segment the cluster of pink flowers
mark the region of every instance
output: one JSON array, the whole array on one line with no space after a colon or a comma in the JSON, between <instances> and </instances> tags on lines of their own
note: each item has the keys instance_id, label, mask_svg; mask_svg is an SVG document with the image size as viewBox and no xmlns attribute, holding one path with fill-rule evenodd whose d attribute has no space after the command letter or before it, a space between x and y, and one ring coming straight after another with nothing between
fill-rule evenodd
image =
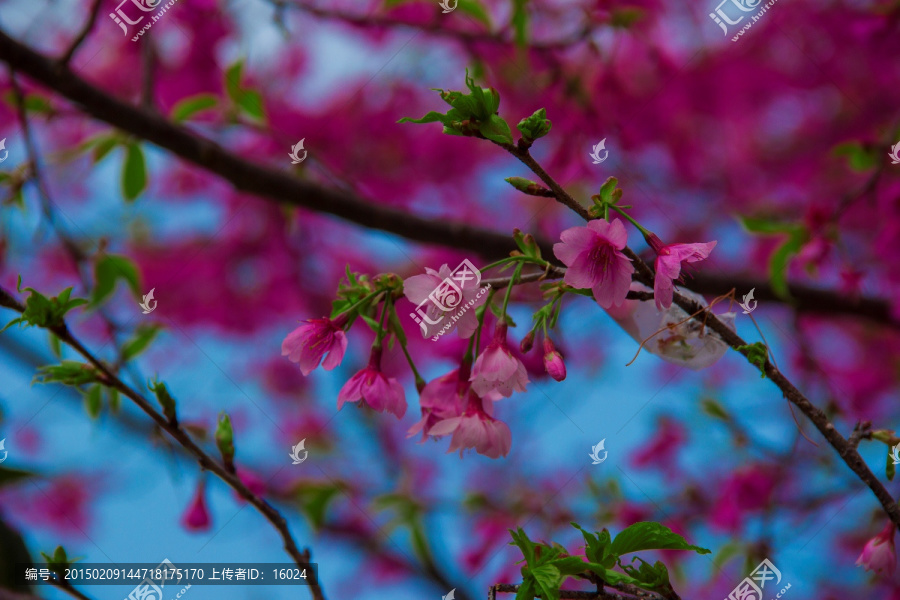
<instances>
[{"instance_id":1,"label":"cluster of pink flowers","mask_svg":"<svg viewBox=\"0 0 900 600\"><path fill-rule=\"evenodd\" d=\"M564 277L565 283L579 289L591 289L598 304L605 309L623 306L630 287L634 270L630 260L621 252L627 244L627 232L619 218L609 222L603 219L589 221L586 226L572 227L561 232L561 242L554 245L554 253L568 268ZM681 281L683 268L690 263L698 262L708 257L717 242L664 245L655 234L650 233L646 238L647 242L656 253L654 295L656 305L659 310L668 309L673 303L674 281Z\"/></svg>"}]
</instances>

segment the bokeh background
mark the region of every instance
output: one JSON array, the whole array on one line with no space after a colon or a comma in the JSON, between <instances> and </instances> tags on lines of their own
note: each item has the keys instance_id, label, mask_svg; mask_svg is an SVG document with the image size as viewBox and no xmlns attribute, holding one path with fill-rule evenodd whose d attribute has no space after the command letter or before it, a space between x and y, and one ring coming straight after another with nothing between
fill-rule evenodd
<instances>
[{"instance_id":1,"label":"bokeh background","mask_svg":"<svg viewBox=\"0 0 900 600\"><path fill-rule=\"evenodd\" d=\"M521 581L507 529L522 526L532 539L556 540L575 552L581 539L568 522L615 533L637 520L659 520L713 554L645 553L666 561L682 599L723 598L765 557L780 569L790 598L900 598L897 574L875 576L853 565L863 546L887 521L876 499L778 389L733 351L702 372L684 370L645 352L629 367L638 345L589 298L568 299L553 338L565 356L569 377L559 384L544 374L538 348L526 356L530 389L495 405L514 436L507 458L446 454L447 439L421 444L405 435L419 417L416 389L399 349L387 353L385 370L403 382L411 409L400 419L351 406L336 411L337 390L366 362L372 333L355 326L342 366L305 377L280 352L281 341L301 320L326 315L344 270L410 276L467 258L483 265L498 256L410 240L326 214L241 193L228 182L126 132L100 161L87 141L117 132L20 72L17 84L32 98L29 120L49 203L27 172L29 157L6 56L0 55L0 134L9 153L0 173L0 285L14 290L16 279L49 295L73 285L75 296L90 296L95 263L104 255L125 256L137 266L142 294L154 288L158 309L145 316L124 280L100 310L70 313L72 332L107 360L140 327L162 327L148 350L122 368L122 376L141 390L156 375L178 399L180 420L210 432L223 409L233 418L238 467L285 516L299 545L310 547L328 598L438 598L456 587L456 598L482 598L491 584ZM433 2L179 1L135 43L108 16L116 2L101 0L93 28L72 58L71 71L116 98L165 117L179 101L202 93L216 97L215 106L190 118L185 126L253 163L443 223L463 223L510 235L515 227L553 241L579 218L551 200L520 195L502 179L528 175L524 166L485 140L440 135L440 126L395 123L444 106L431 88L463 89L465 69L501 94L500 114L512 124L543 106L554 126L532 151L552 175L583 202L610 176L617 177L635 216L667 242L719 241L693 282L708 298L757 288L756 326L738 310L736 329L747 340L766 339L780 368L848 435L857 420L871 420L877 430L897 427L900 170L886 155L900 139L900 3L778 1L734 43L709 17L714 2L463 0L447 15ZM274 529L220 481L206 474L127 400L89 416L82 394L64 386L31 384L37 367L57 362L45 331L11 328L0 335L0 434L10 455L0 468L28 471L25 478L0 477L0 518L23 539L34 559L60 545L87 563L290 562ZM61 55L91 16L93 1L1 0L0 31L49 57ZM433 344L404 319L415 360L428 380L454 369L466 346L454 335ZM308 598L292 587L192 586L185 598ZM121 180L129 142L141 145L148 181L136 200L125 200ZM519 342L541 297L533 285L514 294L512 342ZM197 532L181 522L202 480L212 523ZM240 60L240 87L260 93L259 115L236 102L225 80ZM885 481L885 445L863 440L860 452L896 498L898 483ZM764 293L785 279L797 290L816 288L823 294L793 304ZM82 586L91 599L125 598L132 587ZM287 153L302 138L309 158L294 168ZM604 138L610 159L594 166L588 151ZM604 438L609 460L593 466L587 453ZM305 438L309 460L292 466L288 453ZM771 233L747 232L742 217L757 217ZM771 260L789 239L797 242L782 264ZM629 243L646 257L648 248L632 228ZM41 586L47 599L66 595Z\"/></svg>"}]
</instances>

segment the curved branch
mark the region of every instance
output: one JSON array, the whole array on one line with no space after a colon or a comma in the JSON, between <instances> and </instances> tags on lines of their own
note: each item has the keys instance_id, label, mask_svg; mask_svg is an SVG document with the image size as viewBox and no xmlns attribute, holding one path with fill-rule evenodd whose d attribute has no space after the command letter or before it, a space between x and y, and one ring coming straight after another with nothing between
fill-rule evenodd
<instances>
[{"instance_id":1,"label":"curved branch","mask_svg":"<svg viewBox=\"0 0 900 600\"><path fill-rule=\"evenodd\" d=\"M267 502L250 491L239 478L217 462L195 443L186 430L178 423L171 421L155 410L150 402L142 395L126 384L77 339L64 322L60 325L46 328L87 360L103 377L102 384L116 390L130 399L160 427L196 458L201 467L213 473L233 489L243 498L255 507L274 527L280 534L286 551L299 566L308 565L311 561L310 549L299 550L288 528L286 520L278 511ZM7 290L0 286L0 306L12 309L21 315L26 307L16 300ZM325 596L318 581L309 584L310 591L314 600L325 600Z\"/></svg>"},{"instance_id":2,"label":"curved branch","mask_svg":"<svg viewBox=\"0 0 900 600\"><path fill-rule=\"evenodd\" d=\"M72 73L66 66L45 57L11 38L0 29L0 60L78 105L88 114L99 120L153 143L192 164L217 175L238 189L280 204L287 204L334 215L361 226L389 232L413 241L456 248L490 259L507 255L515 246L509 236L490 230L458 223L421 218L408 212L374 204L346 191L328 188L299 179L287 173L248 162L186 128L172 123L161 117L118 100ZM856 303L833 292L812 287L792 285L790 291L795 300L794 309L801 312L862 316L875 321L900 327L900 322L892 316L889 301L879 298L864 298ZM755 288L757 300L782 302L766 282L742 278L718 277L699 274L692 280L692 288L701 293L720 295L735 287L741 290ZM552 244L545 240L538 240L544 256L553 257ZM530 156L519 159L532 169L536 164Z\"/></svg>"}]
</instances>

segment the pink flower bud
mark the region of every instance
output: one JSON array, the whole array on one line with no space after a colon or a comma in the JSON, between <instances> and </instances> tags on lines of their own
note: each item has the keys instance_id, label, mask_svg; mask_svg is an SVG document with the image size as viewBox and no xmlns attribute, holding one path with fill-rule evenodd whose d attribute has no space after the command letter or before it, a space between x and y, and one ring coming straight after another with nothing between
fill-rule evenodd
<instances>
[{"instance_id":1,"label":"pink flower bud","mask_svg":"<svg viewBox=\"0 0 900 600\"><path fill-rule=\"evenodd\" d=\"M193 531L208 531L211 525L211 520L205 499L205 481L201 479L198 485L193 499L182 517L182 525L186 528Z\"/></svg>"},{"instance_id":2,"label":"pink flower bud","mask_svg":"<svg viewBox=\"0 0 900 600\"><path fill-rule=\"evenodd\" d=\"M520 349L522 353L528 353L532 349L535 336L533 329L522 339L520 345Z\"/></svg>"},{"instance_id":3,"label":"pink flower bud","mask_svg":"<svg viewBox=\"0 0 900 600\"><path fill-rule=\"evenodd\" d=\"M552 342L549 338L545 338L543 342L544 355L543 359L545 368L548 374L557 381L563 381L566 377L566 368L562 356L555 348Z\"/></svg>"},{"instance_id":4,"label":"pink flower bud","mask_svg":"<svg viewBox=\"0 0 900 600\"><path fill-rule=\"evenodd\" d=\"M892 576L896 568L897 559L895 550L894 537L895 524L889 521L886 527L877 535L867 542L861 554L856 562L856 566L861 566L865 569L880 573L883 569L887 571L888 576Z\"/></svg>"}]
</instances>

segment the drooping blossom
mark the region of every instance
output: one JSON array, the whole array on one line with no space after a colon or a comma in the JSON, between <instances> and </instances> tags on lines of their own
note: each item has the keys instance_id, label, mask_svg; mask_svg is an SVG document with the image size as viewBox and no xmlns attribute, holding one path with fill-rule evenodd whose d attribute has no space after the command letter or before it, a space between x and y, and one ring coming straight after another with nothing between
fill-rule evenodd
<instances>
[{"instance_id":1,"label":"drooping blossom","mask_svg":"<svg viewBox=\"0 0 900 600\"><path fill-rule=\"evenodd\" d=\"M887 576L892 576L896 568L897 559L895 549L894 536L896 527L890 520L883 530L867 542L861 554L855 564L867 570L876 572L887 571Z\"/></svg>"},{"instance_id":2,"label":"drooping blossom","mask_svg":"<svg viewBox=\"0 0 900 600\"><path fill-rule=\"evenodd\" d=\"M431 427L439 421L459 416L463 413L468 392L469 382L464 379L460 387L460 373L464 367L460 367L427 383L420 395L420 403L422 418L408 430L407 437L411 437L422 431L422 442L427 438Z\"/></svg>"},{"instance_id":3,"label":"drooping blossom","mask_svg":"<svg viewBox=\"0 0 900 600\"><path fill-rule=\"evenodd\" d=\"M529 381L525 367L521 361L511 353L506 341L507 323L499 323L496 327L493 339L475 361L470 379L473 391L482 397L495 390L505 397L511 396L514 391L524 392Z\"/></svg>"},{"instance_id":4,"label":"drooping blossom","mask_svg":"<svg viewBox=\"0 0 900 600\"><path fill-rule=\"evenodd\" d=\"M307 321L286 336L282 344L282 356L287 355L290 361L299 363L302 373L306 376L319 365L325 357L322 367L326 370L332 370L340 364L346 350L348 342L343 329L348 319L346 315L341 315L334 320L328 318L312 319Z\"/></svg>"},{"instance_id":5,"label":"drooping blossom","mask_svg":"<svg viewBox=\"0 0 900 600\"><path fill-rule=\"evenodd\" d=\"M564 277L565 283L579 289L591 288L597 304L606 309L620 305L625 301L631 282L634 268L630 260L621 251L627 243L627 233L619 218L609 222L603 219L597 219L588 222L584 227L574 227L564 230L560 235L561 242L553 245L554 253L568 268Z\"/></svg>"},{"instance_id":6,"label":"drooping blossom","mask_svg":"<svg viewBox=\"0 0 900 600\"><path fill-rule=\"evenodd\" d=\"M434 336L440 331L447 333L457 329L461 338L466 339L473 335L479 324L474 310L487 299L486 289L479 286L480 274L464 265L452 272L446 263L437 271L426 267L426 274L415 275L404 280L404 294L416 307L416 312L410 314L420 325L424 337ZM451 284L447 284L444 280L450 280ZM424 302L425 306L419 307Z\"/></svg>"},{"instance_id":7,"label":"drooping blossom","mask_svg":"<svg viewBox=\"0 0 900 600\"><path fill-rule=\"evenodd\" d=\"M439 437L452 434L451 442L447 453L459 450L461 458L465 449L472 448L478 453L493 458L505 457L509 452L511 445L511 432L508 426L487 413L482 403L482 399L471 389L468 395L466 407L462 415L439 421L430 428L428 434Z\"/></svg>"},{"instance_id":8,"label":"drooping blossom","mask_svg":"<svg viewBox=\"0 0 900 600\"><path fill-rule=\"evenodd\" d=\"M194 497L182 517L181 523L186 528L193 531L204 531L209 530L211 523L211 519L205 498L205 480L201 479L196 489Z\"/></svg>"},{"instance_id":9,"label":"drooping blossom","mask_svg":"<svg viewBox=\"0 0 900 600\"><path fill-rule=\"evenodd\" d=\"M560 353L555 348L551 340L545 337L543 343L544 355L543 359L545 368L548 374L557 381L563 381L566 377L566 366Z\"/></svg>"},{"instance_id":10,"label":"drooping blossom","mask_svg":"<svg viewBox=\"0 0 900 600\"><path fill-rule=\"evenodd\" d=\"M266 482L258 475L254 472L240 467L236 469L236 474L240 481L247 487L250 492L259 497L264 495L266 491ZM240 494L234 492L235 497L239 503L247 502Z\"/></svg>"},{"instance_id":11,"label":"drooping blossom","mask_svg":"<svg viewBox=\"0 0 900 600\"><path fill-rule=\"evenodd\" d=\"M687 264L698 262L707 258L717 242L682 244L674 244L664 245L655 234L651 233L644 237L657 255L655 262L655 271L654 296L656 304L658 310L668 309L672 305L674 289L674 281L683 281L682 270Z\"/></svg>"},{"instance_id":12,"label":"drooping blossom","mask_svg":"<svg viewBox=\"0 0 900 600\"><path fill-rule=\"evenodd\" d=\"M388 378L381 371L381 363L382 347L373 347L371 351L369 365L351 377L340 390L337 404L339 411L345 402L357 402L361 399L373 409L380 412L388 412L394 414L398 419L403 417L407 409L407 404L403 388L396 378Z\"/></svg>"}]
</instances>

